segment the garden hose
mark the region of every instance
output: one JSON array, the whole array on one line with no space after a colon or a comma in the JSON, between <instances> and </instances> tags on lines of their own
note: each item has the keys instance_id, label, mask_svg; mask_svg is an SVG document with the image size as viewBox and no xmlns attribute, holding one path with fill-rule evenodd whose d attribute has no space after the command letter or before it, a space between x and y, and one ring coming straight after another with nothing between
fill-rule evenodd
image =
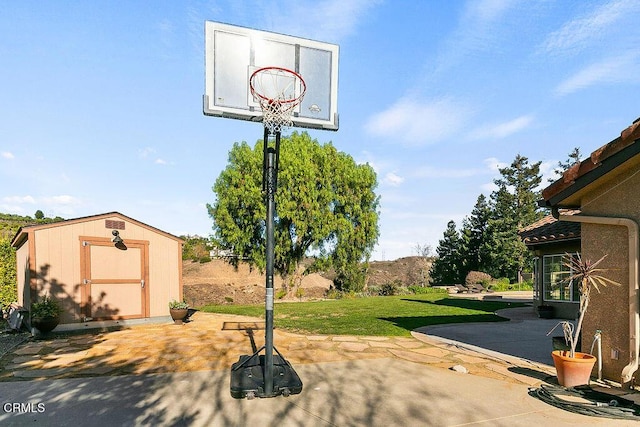
<instances>
[{"instance_id":1,"label":"garden hose","mask_svg":"<svg viewBox=\"0 0 640 427\"><path fill-rule=\"evenodd\" d=\"M640 420L640 405L635 404L633 401L605 393L596 391L587 385L568 388L542 384L540 388L529 388L529 394L553 406L572 412L584 415L612 418L617 419ZM560 396L565 396L570 399L565 399ZM583 400L578 403L577 398Z\"/></svg>"}]
</instances>

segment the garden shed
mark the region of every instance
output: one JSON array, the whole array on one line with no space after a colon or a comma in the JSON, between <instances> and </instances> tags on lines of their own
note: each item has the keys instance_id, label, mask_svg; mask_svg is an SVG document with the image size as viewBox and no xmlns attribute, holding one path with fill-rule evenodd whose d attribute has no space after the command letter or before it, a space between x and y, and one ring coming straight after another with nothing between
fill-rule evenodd
<instances>
[{"instance_id":1,"label":"garden shed","mask_svg":"<svg viewBox=\"0 0 640 427\"><path fill-rule=\"evenodd\" d=\"M58 300L64 309L60 324L87 323L104 320L144 319L168 316L168 303L172 300L182 300L182 239L116 212L44 224L25 226L19 229L11 243L16 249L18 293L18 303L28 309L32 303L47 295Z\"/></svg>"}]
</instances>

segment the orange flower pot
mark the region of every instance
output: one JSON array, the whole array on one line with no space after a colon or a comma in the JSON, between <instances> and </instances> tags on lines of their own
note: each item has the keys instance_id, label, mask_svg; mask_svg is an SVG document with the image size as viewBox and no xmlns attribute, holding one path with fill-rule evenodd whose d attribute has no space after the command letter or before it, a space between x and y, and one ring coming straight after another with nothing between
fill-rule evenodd
<instances>
[{"instance_id":1,"label":"orange flower pot","mask_svg":"<svg viewBox=\"0 0 640 427\"><path fill-rule=\"evenodd\" d=\"M552 356L557 373L558 382L561 386L568 387L573 387L581 385L588 385L593 368L597 359L595 356L586 353L576 352L574 357L569 357L570 351L556 350L552 352Z\"/></svg>"}]
</instances>

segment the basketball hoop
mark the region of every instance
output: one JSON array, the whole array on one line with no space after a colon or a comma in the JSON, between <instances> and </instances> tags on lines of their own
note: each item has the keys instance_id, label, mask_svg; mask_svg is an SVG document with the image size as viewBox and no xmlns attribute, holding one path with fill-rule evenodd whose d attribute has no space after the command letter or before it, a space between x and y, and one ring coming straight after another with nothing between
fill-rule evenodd
<instances>
[{"instance_id":1,"label":"basketball hoop","mask_svg":"<svg viewBox=\"0 0 640 427\"><path fill-rule=\"evenodd\" d=\"M272 134L278 133L284 128L292 126L292 113L296 106L300 104L306 92L306 85L301 75L293 71L279 67L264 67L254 71L249 80L250 90L255 100L259 103L263 113L263 125Z\"/></svg>"}]
</instances>

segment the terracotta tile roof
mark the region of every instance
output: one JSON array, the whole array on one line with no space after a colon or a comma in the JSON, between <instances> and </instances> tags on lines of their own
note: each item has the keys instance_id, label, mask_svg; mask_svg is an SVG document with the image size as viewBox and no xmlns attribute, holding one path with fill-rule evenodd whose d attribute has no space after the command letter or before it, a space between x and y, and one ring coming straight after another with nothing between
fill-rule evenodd
<instances>
[{"instance_id":1,"label":"terracotta tile roof","mask_svg":"<svg viewBox=\"0 0 640 427\"><path fill-rule=\"evenodd\" d=\"M543 190L542 195L544 201L548 202L551 198L568 189L575 184L576 180L586 175L600 166L602 162L615 154L632 145L640 139L640 117L634 121L632 125L622 131L620 137L615 139L592 152L589 158L579 163L577 163L566 171L561 178L553 183Z\"/></svg>"},{"instance_id":2,"label":"terracotta tile roof","mask_svg":"<svg viewBox=\"0 0 640 427\"><path fill-rule=\"evenodd\" d=\"M564 221L559 221L551 215L548 215L520 230L518 234L527 246L535 246L541 244L562 241L580 239L581 228L579 223ZM572 215L579 214L580 210L561 210L562 215Z\"/></svg>"}]
</instances>

